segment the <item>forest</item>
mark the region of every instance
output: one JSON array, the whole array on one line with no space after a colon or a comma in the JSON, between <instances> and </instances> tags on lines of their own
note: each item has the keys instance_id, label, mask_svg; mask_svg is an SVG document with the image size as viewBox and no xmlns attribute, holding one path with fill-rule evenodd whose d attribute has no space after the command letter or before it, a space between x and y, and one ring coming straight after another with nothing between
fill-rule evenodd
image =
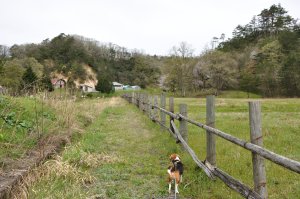
<instances>
[{"instance_id":1,"label":"forest","mask_svg":"<svg viewBox=\"0 0 300 199\"><path fill-rule=\"evenodd\" d=\"M225 40L225 35L221 34L220 38L213 37L211 48L204 49L200 55L194 55L193 47L186 42L182 42L172 47L169 56L148 55L139 50L132 50L110 43L104 43L77 35L60 34L52 39L46 39L37 44L25 44L9 46L0 45L0 85L8 90L10 94L18 95L24 90L32 90L34 85L41 89L53 90L50 80L58 74L63 75L68 79L67 83L70 87L74 87L74 81L84 82L92 77L86 71L84 66L89 66L96 75L98 83L109 84L113 81L131 85L138 85L143 88L158 86L162 89L180 96L195 96L210 93L218 94L225 90L240 90L250 93L258 94L264 97L300 97L300 24L279 4L263 10L252 18L247 25L239 25L233 30L232 37Z\"/></svg>"}]
</instances>

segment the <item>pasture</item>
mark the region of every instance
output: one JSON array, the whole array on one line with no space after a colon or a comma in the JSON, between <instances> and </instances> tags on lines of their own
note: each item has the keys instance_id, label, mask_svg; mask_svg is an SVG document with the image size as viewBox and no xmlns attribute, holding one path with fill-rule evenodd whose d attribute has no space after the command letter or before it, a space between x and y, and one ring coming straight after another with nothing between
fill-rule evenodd
<instances>
[{"instance_id":1,"label":"pasture","mask_svg":"<svg viewBox=\"0 0 300 199\"><path fill-rule=\"evenodd\" d=\"M131 104L120 98L107 98L105 99L86 99L67 106L63 104L57 109L57 103L48 102L46 119L55 123L55 130L49 127L48 133L72 131L78 132L71 142L66 145L63 152L55 156L33 171L27 178L28 182L19 193L19 197L40 198L138 198L163 197L167 196L166 169L168 165L168 154L175 152L181 154L185 169L183 181L179 188L182 198L241 198L241 196L233 191L219 180L212 181L197 167L190 157L174 140L167 131L163 131L144 114ZM300 131L300 99L259 99L262 103L262 128L264 139L264 147L278 154L300 161ZM216 128L242 139L250 141L249 125L248 99L216 98ZM217 137L216 141L217 157L217 166L231 175L253 188L251 153ZM295 198L300 195L300 175L289 171L266 160L267 186L269 198ZM188 107L188 118L205 123L205 98L175 98L175 112L178 113L178 104L186 103ZM205 160L206 140L205 131L188 124L188 142L201 160ZM1 140L1 153L11 153L5 148L7 141ZM62 116L50 117L64 109ZM21 145L26 142L21 141L14 145Z\"/></svg>"},{"instance_id":2,"label":"pasture","mask_svg":"<svg viewBox=\"0 0 300 199\"><path fill-rule=\"evenodd\" d=\"M299 131L300 129L299 121L300 115L300 101L297 99L260 99L262 106L262 129L263 133L264 147L274 152L298 161L300 161L300 145L298 144L300 137ZM248 99L244 99L216 98L216 128L247 141L250 141L250 134L248 106ZM253 187L251 153L238 146L234 145L227 141L219 138L216 139L217 161L217 166L231 175L245 183ZM269 198L293 198L300 194L300 176L266 160L267 186ZM185 98L178 98L174 100L176 104L184 103L188 103L188 117L197 121L205 122L205 99ZM200 158L204 161L206 153L206 136L204 131L189 124L189 143ZM218 187L212 192L218 192Z\"/></svg>"}]
</instances>

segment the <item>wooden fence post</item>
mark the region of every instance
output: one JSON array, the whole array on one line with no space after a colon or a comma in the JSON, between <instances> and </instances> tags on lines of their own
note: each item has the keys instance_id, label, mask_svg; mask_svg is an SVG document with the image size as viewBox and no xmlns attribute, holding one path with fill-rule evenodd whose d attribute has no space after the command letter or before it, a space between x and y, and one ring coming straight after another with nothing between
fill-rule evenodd
<instances>
[{"instance_id":1,"label":"wooden fence post","mask_svg":"<svg viewBox=\"0 0 300 199\"><path fill-rule=\"evenodd\" d=\"M188 137L187 122L186 120L181 119L179 125L179 131L185 141L188 143ZM187 117L187 105L185 104L179 104L179 110L180 114L186 117Z\"/></svg>"},{"instance_id":2,"label":"wooden fence post","mask_svg":"<svg viewBox=\"0 0 300 199\"><path fill-rule=\"evenodd\" d=\"M161 130L164 130L164 126L166 125L166 114L162 111L160 111L161 126ZM160 107L163 109L167 108L166 107L166 97L165 93L162 93L161 96L160 103Z\"/></svg>"},{"instance_id":3,"label":"wooden fence post","mask_svg":"<svg viewBox=\"0 0 300 199\"><path fill-rule=\"evenodd\" d=\"M139 110L140 102L140 93L137 93L137 107Z\"/></svg>"},{"instance_id":4,"label":"wooden fence post","mask_svg":"<svg viewBox=\"0 0 300 199\"><path fill-rule=\"evenodd\" d=\"M139 108L142 112L143 110L143 95L141 92L139 95Z\"/></svg>"},{"instance_id":5,"label":"wooden fence post","mask_svg":"<svg viewBox=\"0 0 300 199\"><path fill-rule=\"evenodd\" d=\"M158 109L156 108L154 108L153 115L153 119L155 122L158 121ZM154 106L158 106L158 96L154 96Z\"/></svg>"},{"instance_id":6,"label":"wooden fence post","mask_svg":"<svg viewBox=\"0 0 300 199\"><path fill-rule=\"evenodd\" d=\"M149 113L148 111L149 117L151 120L152 118L152 97L153 96L149 95L148 100L148 107Z\"/></svg>"},{"instance_id":7,"label":"wooden fence post","mask_svg":"<svg viewBox=\"0 0 300 199\"><path fill-rule=\"evenodd\" d=\"M260 103L261 102L258 101L254 102L249 102L250 133L250 135L251 143L255 144L259 146L263 147L263 138L261 126L261 108ZM253 152L252 153L253 174L254 186L254 191L258 193L262 198L266 198L268 197L266 183L266 175L265 171L264 158Z\"/></svg>"},{"instance_id":8,"label":"wooden fence post","mask_svg":"<svg viewBox=\"0 0 300 199\"><path fill-rule=\"evenodd\" d=\"M169 99L169 111L172 113L174 113L174 99L175 98L171 97ZM170 118L170 128L173 133L174 133L174 131L173 127L171 123L171 121L174 121L174 119L171 115Z\"/></svg>"},{"instance_id":9,"label":"wooden fence post","mask_svg":"<svg viewBox=\"0 0 300 199\"><path fill-rule=\"evenodd\" d=\"M211 165L216 166L216 152L215 139L215 135L208 131L206 131L206 149L207 147L206 154L206 159ZM210 95L206 97L206 125L210 126L211 127L215 127L215 97L214 95Z\"/></svg>"},{"instance_id":10,"label":"wooden fence post","mask_svg":"<svg viewBox=\"0 0 300 199\"><path fill-rule=\"evenodd\" d=\"M130 103L134 104L134 92L132 92L131 95L131 102Z\"/></svg>"},{"instance_id":11,"label":"wooden fence post","mask_svg":"<svg viewBox=\"0 0 300 199\"><path fill-rule=\"evenodd\" d=\"M146 93L144 97L144 109L147 116L149 110L148 101L148 94Z\"/></svg>"},{"instance_id":12,"label":"wooden fence post","mask_svg":"<svg viewBox=\"0 0 300 199\"><path fill-rule=\"evenodd\" d=\"M137 106L137 93L133 93L134 97L134 105Z\"/></svg>"}]
</instances>

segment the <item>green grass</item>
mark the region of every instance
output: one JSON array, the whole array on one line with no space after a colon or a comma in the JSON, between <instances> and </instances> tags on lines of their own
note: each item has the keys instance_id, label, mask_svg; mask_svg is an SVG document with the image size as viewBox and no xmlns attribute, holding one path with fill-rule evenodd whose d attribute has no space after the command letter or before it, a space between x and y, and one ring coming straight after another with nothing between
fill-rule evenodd
<instances>
[{"instance_id":1,"label":"green grass","mask_svg":"<svg viewBox=\"0 0 300 199\"><path fill-rule=\"evenodd\" d=\"M106 108L99 117L78 140L76 144L67 148L63 155L63 161L67 164L77 168L81 173L86 172L94 178L93 182L87 186L79 180L72 180L72 175L64 176L52 173L50 178L41 181L31 188L30 198L41 198L48 197L79 198L98 196L104 198L150 198L152 195L157 196L166 195L167 188L166 179L166 169L168 165L168 155L172 152L178 152L182 150L174 142L166 132L162 132L159 127L140 114L138 110L132 106L126 105L121 105L123 106ZM88 162L86 156L90 156ZM64 193L67 188L68 190L67 194Z\"/></svg>"},{"instance_id":2,"label":"green grass","mask_svg":"<svg viewBox=\"0 0 300 199\"><path fill-rule=\"evenodd\" d=\"M299 132L300 128L299 122L300 114L300 99L261 99L262 109L262 127L264 139L264 147L284 156L300 161L300 146L299 144L300 136ZM249 142L250 138L248 104L249 100L243 99L222 99L216 98L216 128ZM251 153L243 149L220 138L217 138L217 163L218 167L240 180L253 187ZM270 198L294 198L300 195L300 176L277 165L266 160L267 186ZM183 103L187 103L189 118L205 123L205 99L185 99L179 98L175 100L175 104ZM201 159L205 159L206 143L204 131L189 124L189 136L190 144L198 154Z\"/></svg>"},{"instance_id":3,"label":"green grass","mask_svg":"<svg viewBox=\"0 0 300 199\"><path fill-rule=\"evenodd\" d=\"M181 196L187 198L242 198L239 194L233 191L219 180L211 181L206 176L195 164L191 158L166 132L162 132L157 124L153 123L134 106L121 102L113 106L108 105L86 130L74 140L73 144L67 147L61 158L56 161L49 161L44 169L47 174L29 189L29 198L143 198L167 196L166 169L168 165L168 155L174 152L181 155L185 168L183 183L179 186ZM300 99L260 99L262 103L262 122L264 138L264 146L268 149L295 160L300 161L299 131ZM216 127L239 138L249 141L248 99L223 99L216 98ZM251 153L217 137L217 166L234 177L253 188ZM300 194L300 175L289 171L266 160L267 186L269 198L297 198ZM175 98L176 112L178 112L178 103L188 103L188 117L205 123L205 98ZM189 144L201 160L205 160L206 148L205 131L188 124L189 136ZM93 106L98 101L88 101Z\"/></svg>"},{"instance_id":4,"label":"green grass","mask_svg":"<svg viewBox=\"0 0 300 199\"><path fill-rule=\"evenodd\" d=\"M35 146L39 137L46 134L47 130L47 126L55 120L56 120L54 112L49 107L37 100L33 98L15 98L0 96L0 159L10 158L15 159L20 157L25 154L27 150ZM41 123L42 121L44 125L42 127Z\"/></svg>"},{"instance_id":5,"label":"green grass","mask_svg":"<svg viewBox=\"0 0 300 199\"><path fill-rule=\"evenodd\" d=\"M0 95L0 164L2 168L10 168L12 161L22 157L24 155L31 149L35 147L39 141L48 136L54 136L58 134L70 133L71 132L75 133L80 131L91 123L100 110L103 109L107 100L103 99L82 100L76 103L72 100L64 99L53 99L43 100L41 96L31 97L9 97Z\"/></svg>"},{"instance_id":6,"label":"green grass","mask_svg":"<svg viewBox=\"0 0 300 199\"><path fill-rule=\"evenodd\" d=\"M261 96L257 94L244 92L244 91L233 90L230 90L226 91L221 91L218 97L221 98L261 98Z\"/></svg>"}]
</instances>

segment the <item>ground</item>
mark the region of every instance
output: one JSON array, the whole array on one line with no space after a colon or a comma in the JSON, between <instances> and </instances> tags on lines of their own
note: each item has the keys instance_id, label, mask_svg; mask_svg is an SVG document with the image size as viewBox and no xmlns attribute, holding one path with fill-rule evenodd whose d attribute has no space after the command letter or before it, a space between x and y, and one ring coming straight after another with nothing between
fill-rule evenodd
<instances>
[{"instance_id":1,"label":"ground","mask_svg":"<svg viewBox=\"0 0 300 199\"><path fill-rule=\"evenodd\" d=\"M64 138L65 147L63 151L57 154L36 169L32 170L24 185L20 188L18 198L125 198L154 198L159 199L170 198L167 191L168 187L166 180L167 174L166 169L169 163L168 156L172 153L180 153L185 167L183 182L179 188L181 198L241 198L241 196L230 189L220 181L211 181L206 176L194 163L187 153L182 149L166 131L162 131L159 126L151 121L148 117L135 107L120 98L111 98L84 101L76 104L76 108L81 112L80 118L84 121L85 126L72 140ZM216 118L222 118L216 125L232 133L239 133L238 137L247 139L247 130L248 126L247 115L247 102L242 100L228 100L220 99L216 102L218 113ZM218 158L218 165L234 176L244 181L251 186L251 156L241 148L233 148L219 139ZM285 190L290 189L289 196L295 196L298 192L299 176L292 174L281 168L273 167L267 162L269 190L273 198L282 198L286 193L276 187L285 186ZM287 107L285 106L286 100L264 101L264 118L268 119L264 126L272 125L272 133L276 133L274 127L278 122L273 122L274 119L294 115L299 115L297 101L295 100L289 102ZM189 142L201 159L205 154L204 145L200 143L206 141L199 130L189 125ZM204 99L177 99L177 103L183 101L189 104L189 117L204 120ZM269 149L273 147L268 143L276 143L278 150L285 150L290 148L283 147L274 141L272 136L267 133L266 144ZM294 126L298 128L296 116L288 120L288 127ZM285 154L292 155L293 150L297 158L297 147ZM287 130L284 135L293 135L294 131ZM236 160L235 164L225 164L232 160ZM77 129L78 125L70 125L73 129ZM20 176L19 172L24 170L17 170L16 174ZM267 127L264 132L269 132ZM281 135L276 135L277 139ZM287 178L283 177L283 172ZM288 181L292 183L284 183Z\"/></svg>"}]
</instances>

